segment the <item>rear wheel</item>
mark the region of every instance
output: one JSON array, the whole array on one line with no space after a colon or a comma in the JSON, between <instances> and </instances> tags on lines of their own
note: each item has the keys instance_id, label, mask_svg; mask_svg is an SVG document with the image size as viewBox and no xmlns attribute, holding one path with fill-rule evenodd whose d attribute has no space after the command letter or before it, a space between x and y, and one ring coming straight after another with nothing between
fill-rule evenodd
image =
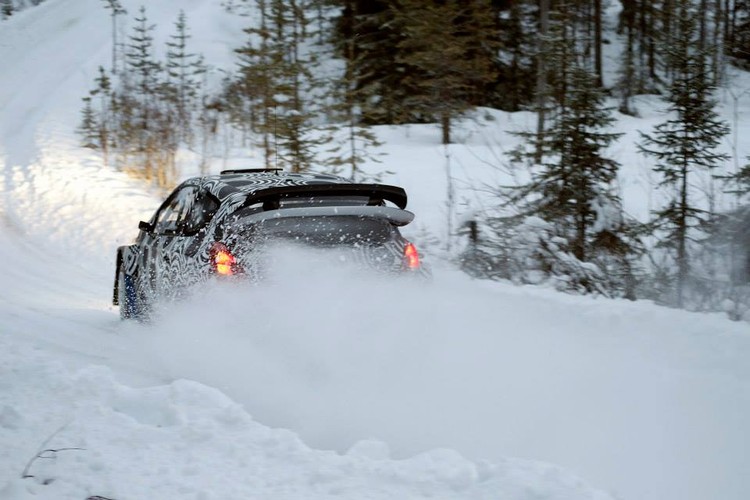
<instances>
[{"instance_id":1,"label":"rear wheel","mask_svg":"<svg viewBox=\"0 0 750 500\"><path fill-rule=\"evenodd\" d=\"M121 266L118 279L118 301L120 309L120 316L122 320L131 319L141 320L145 319L145 304L141 295L138 290L135 277L126 273Z\"/></svg>"}]
</instances>

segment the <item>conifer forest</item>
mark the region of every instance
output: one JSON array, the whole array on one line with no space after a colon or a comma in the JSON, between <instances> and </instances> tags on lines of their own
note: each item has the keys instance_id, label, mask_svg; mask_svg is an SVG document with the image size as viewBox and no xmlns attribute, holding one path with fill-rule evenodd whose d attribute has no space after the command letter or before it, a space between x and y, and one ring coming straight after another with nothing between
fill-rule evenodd
<instances>
[{"instance_id":1,"label":"conifer forest","mask_svg":"<svg viewBox=\"0 0 750 500\"><path fill-rule=\"evenodd\" d=\"M115 0L101 0L102 15L112 24L112 62L102 67L83 98L79 131L83 146L97 151L106 163L161 188L170 188L181 178L179 151L188 149L200 156L200 172L206 174L216 143L229 140L258 152L262 167L277 167L294 172L321 171L347 176L360 183L379 180L365 165L379 163L388 170L376 129L380 125L435 124L443 145L457 143L456 126L479 108L534 114L534 128L516 132L520 145L497 156L497 165L513 171L517 182L492 187L493 204L468 221L450 228L465 241L444 254L472 276L530 284L551 283L556 289L616 298L643 299L690 310L723 311L736 320L748 317L750 306L750 214L746 201L750 186L748 158L734 158L723 146L733 127L716 109L718 90L727 85L734 71L750 70L750 0L224 0L223 7L246 21L243 39L236 39L234 67L219 71L191 46L191 20L182 13L170 27L151 24L147 5L129 13ZM667 203L654 207L646 219L625 213L618 184L621 161L610 149L620 135L612 125L622 116L637 116L635 97L655 94L668 110L659 126L644 128L633 148L653 166L654 186L670 194ZM731 206L716 204L712 193L696 192L697 179L709 179L714 189L732 200ZM616 68L602 53L617 40ZM10 16L18 2L0 0L2 16ZM155 33L170 33L165 47L155 45Z\"/></svg>"}]
</instances>

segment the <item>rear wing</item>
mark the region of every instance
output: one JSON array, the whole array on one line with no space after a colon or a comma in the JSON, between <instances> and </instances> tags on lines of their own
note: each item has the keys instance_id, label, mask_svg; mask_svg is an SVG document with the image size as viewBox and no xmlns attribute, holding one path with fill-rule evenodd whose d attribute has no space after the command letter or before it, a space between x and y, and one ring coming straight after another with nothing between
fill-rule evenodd
<instances>
[{"instance_id":1,"label":"rear wing","mask_svg":"<svg viewBox=\"0 0 750 500\"><path fill-rule=\"evenodd\" d=\"M241 225L252 224L273 219L303 217L329 217L348 216L376 218L386 220L396 226L405 226L414 220L414 214L406 210L382 206L350 206L336 207L330 206L328 207L307 207L274 209L252 213L236 219L235 222Z\"/></svg>"},{"instance_id":2,"label":"rear wing","mask_svg":"<svg viewBox=\"0 0 750 500\"><path fill-rule=\"evenodd\" d=\"M368 198L367 206L381 206L385 200L391 202L401 209L405 209L407 202L407 195L403 188L395 186L379 184L309 184L307 185L296 185L276 187L260 190L249 195L240 208L245 208L259 203L263 203L263 210L274 210L279 208L282 200L293 198L308 198L332 196L339 197L352 196Z\"/></svg>"}]
</instances>

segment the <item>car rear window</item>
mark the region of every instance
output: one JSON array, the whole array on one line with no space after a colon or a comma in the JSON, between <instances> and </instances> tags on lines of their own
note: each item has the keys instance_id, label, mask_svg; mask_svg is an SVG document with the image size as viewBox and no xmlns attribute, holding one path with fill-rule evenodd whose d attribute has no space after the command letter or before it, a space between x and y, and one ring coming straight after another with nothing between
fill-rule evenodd
<instances>
[{"instance_id":1,"label":"car rear window","mask_svg":"<svg viewBox=\"0 0 750 500\"><path fill-rule=\"evenodd\" d=\"M349 216L306 216L304 217L291 217L268 219L255 224L254 233L262 238L279 239L317 245L372 245L381 244L392 238L393 226L388 221L369 217Z\"/></svg>"}]
</instances>

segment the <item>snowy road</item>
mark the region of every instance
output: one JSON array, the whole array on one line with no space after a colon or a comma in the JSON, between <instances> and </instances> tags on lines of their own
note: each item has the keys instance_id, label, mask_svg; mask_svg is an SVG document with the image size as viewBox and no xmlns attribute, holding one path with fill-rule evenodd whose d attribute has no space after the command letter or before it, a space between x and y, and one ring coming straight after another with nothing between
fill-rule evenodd
<instances>
[{"instance_id":1,"label":"snowy road","mask_svg":"<svg viewBox=\"0 0 750 500\"><path fill-rule=\"evenodd\" d=\"M28 391L63 405L62 395L98 402L100 394L119 393L111 407L128 413L123 390L91 365L106 365L119 382L140 388L185 379L213 387L244 407L260 424L291 430L313 449L343 452L362 438L384 441L396 459L438 448L452 449L474 462L484 459L508 466L498 472L466 472L466 464L450 453L429 456L438 476L452 478L433 494L445 498L459 489L472 498L546 498L580 488L582 498L599 498L555 469L529 465L528 475L510 457L555 463L622 500L742 500L750 497L750 328L715 315L692 314L639 303L568 296L549 291L473 281L453 270L438 268L432 285L389 283L365 276L354 283L345 271L309 269L294 258L281 267L277 283L266 288L227 287L207 290L191 301L173 306L151 326L121 324L110 302L115 247L133 237L138 220L147 217L159 199L130 180L101 166L99 158L80 151L73 133L81 90L87 88L98 63L106 61L106 25L99 25L98 2L53 0L0 28L0 163L4 166L0 227L0 389L0 449L0 490L45 437L42 417L21 416L14 407L41 408ZM172 390L180 404L202 418L213 405L231 405L224 397L182 382L147 393L147 399ZM322 467L351 467L364 483L396 477L381 498L402 497L408 479L374 466L343 465L323 452L314 452ZM482 477L507 477L540 487L517 492L482 483ZM272 445L297 450L294 437L275 435ZM365 443L366 456L385 454L383 444ZM61 370L84 370L76 382L65 383ZM184 402L199 393L207 409ZM208 498L197 485L185 498ZM188 6L208 12L207 2L192 0ZM164 421L130 412L140 419L161 425ZM363 486L343 497L362 497ZM174 448L185 433L168 440ZM226 446L225 453L238 454L238 447ZM174 460L184 449L158 460ZM200 437L186 439L200 449ZM60 376L60 396L53 385Z\"/></svg>"}]
</instances>

